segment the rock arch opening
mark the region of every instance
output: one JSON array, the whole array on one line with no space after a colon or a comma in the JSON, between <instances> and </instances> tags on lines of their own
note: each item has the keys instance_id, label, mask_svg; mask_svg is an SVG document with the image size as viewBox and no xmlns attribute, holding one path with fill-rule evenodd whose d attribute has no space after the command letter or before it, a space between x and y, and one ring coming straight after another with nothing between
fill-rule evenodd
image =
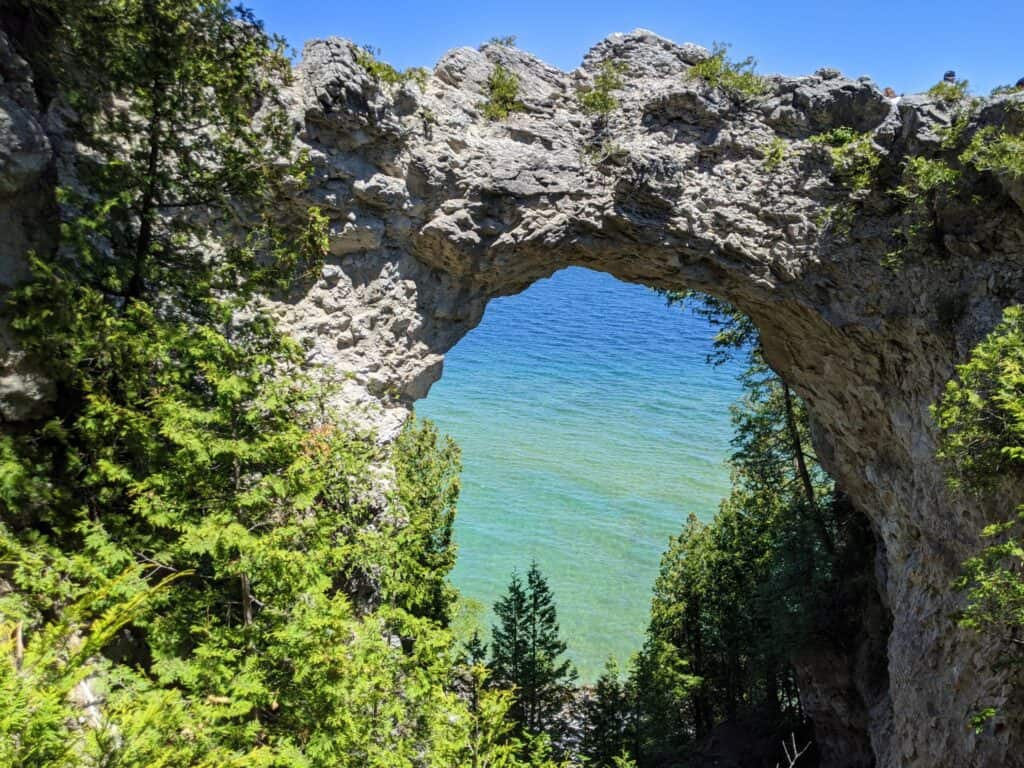
<instances>
[{"instance_id":1,"label":"rock arch opening","mask_svg":"<svg viewBox=\"0 0 1024 768\"><path fill-rule=\"evenodd\" d=\"M706 363L714 331L706 320L680 307L668 307L663 296L590 270L570 268L535 284L522 294L492 302L481 323L447 355L444 375L415 409L455 436L463 449L463 485L456 528L459 558L452 580L464 595L490 606L503 592L513 568L523 572L534 557L554 588L572 656L585 682L595 681L609 655L625 668L630 655L639 649L649 614L650 593L669 537L677 535L691 512L707 522L729 490L730 407L741 395L738 361L715 368Z\"/></svg>"}]
</instances>

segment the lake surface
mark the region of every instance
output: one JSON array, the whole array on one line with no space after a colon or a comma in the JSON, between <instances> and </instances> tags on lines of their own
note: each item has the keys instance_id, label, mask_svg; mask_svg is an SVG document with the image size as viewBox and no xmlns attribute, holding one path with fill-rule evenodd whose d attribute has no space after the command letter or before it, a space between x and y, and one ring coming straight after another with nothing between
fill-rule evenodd
<instances>
[{"instance_id":1,"label":"lake surface","mask_svg":"<svg viewBox=\"0 0 1024 768\"><path fill-rule=\"evenodd\" d=\"M556 596L561 626L582 681L593 681L610 655L623 665L642 642L653 583L670 534L677 534L690 511L705 519L711 516L728 490L729 407L740 395L737 364L715 368L705 362L714 332L706 321L678 307L667 307L664 298L641 286L625 284L605 274L572 267L537 283L520 295L492 301L481 324L447 355L443 377L416 410L455 438L463 449L463 485L456 525L458 560L451 579L463 595L485 604L484 625L492 624L491 605L504 592L514 568L523 574L535 558Z\"/></svg>"}]
</instances>

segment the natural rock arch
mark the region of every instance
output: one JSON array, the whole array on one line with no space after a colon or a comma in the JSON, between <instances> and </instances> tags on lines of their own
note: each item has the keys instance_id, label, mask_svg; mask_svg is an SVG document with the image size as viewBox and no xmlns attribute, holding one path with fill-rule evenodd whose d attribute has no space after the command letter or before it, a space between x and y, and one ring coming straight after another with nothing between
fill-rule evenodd
<instances>
[{"instance_id":1,"label":"natural rock arch","mask_svg":"<svg viewBox=\"0 0 1024 768\"><path fill-rule=\"evenodd\" d=\"M951 615L959 597L949 589L961 562L975 547L986 512L948 492L935 457L935 429L928 409L956 364L996 321L1005 305L1021 301L1024 216L1011 190L992 183L976 210L937 210L942 237L928 254L894 270L883 266L900 213L871 195L855 195L831 178L828 157L806 139L841 125L870 133L883 158L878 175L895 183L903 156L938 146L937 128L951 120L948 108L923 96L892 103L867 79L849 80L827 69L805 78L771 78L771 95L748 104L684 75L707 51L641 31L610 37L589 52L580 71L565 74L518 50L497 46L455 49L438 63L425 85L384 86L363 71L349 42L333 39L308 43L291 98L298 131L311 150L317 174L307 199L331 215L331 255L321 281L279 311L288 328L311 343L311 359L356 372L347 396L391 405L376 421L387 432L440 375L443 355L481 319L487 300L515 292L567 265L585 266L652 287L703 290L742 307L760 327L769 361L810 403L825 464L874 525L879 544L878 583L893 622L888 642L888 690L855 678L879 766L1004 764L1021 748L1021 734L1010 729L979 740L964 725L971 710L992 693L1007 696L977 639L959 632ZM627 74L619 109L604 119L583 114L576 96L606 59L624 63ZM525 110L497 123L484 121L480 109L495 62L516 73ZM767 160L769 146L781 140L786 151L778 164ZM851 210L849 230L827 221ZM998 101L985 110L1001 119Z\"/></svg>"},{"instance_id":2,"label":"natural rock arch","mask_svg":"<svg viewBox=\"0 0 1024 768\"><path fill-rule=\"evenodd\" d=\"M928 409L955 366L995 323L1004 306L1024 301L1024 188L1017 182L981 177L980 202L967 208L950 202L933 211L938 236L898 270L883 267L902 213L885 194L852 193L832 178L828 157L807 138L839 126L870 132L881 155L880 184L895 187L903 157L938 148L938 127L950 121L949 107L921 96L890 103L868 79L849 80L827 69L805 78L770 78L770 94L746 103L684 75L707 51L639 31L610 37L592 49L578 71L565 74L520 51L498 46L456 50L443 57L424 83L387 86L373 80L357 62L355 45L339 39L310 42L286 96L300 139L310 150L316 175L297 203L320 206L331 219L331 254L319 279L276 307L283 326L309 343L309 360L353 373L342 394L349 404L363 403L385 437L440 375L444 354L480 320L488 299L513 293L565 266L585 266L653 287L700 289L735 303L759 324L770 363L806 398L816 420L818 451L834 476L874 525L879 544L878 587L892 618L886 679L880 687L863 675L865 658L844 671L861 694L862 717L833 706L833 726L866 729L879 766L1012 765L1022 751L1021 704L991 663L995 649L957 629L951 615L959 603L950 585L990 516L1008 512L1010 499L995 500L988 508L949 493L935 458L935 429ZM0 222L0 289L20 278L26 249L52 247L53 152L74 153L39 113L27 68L0 34ZM47 393L46 382L31 374L0 328L0 392L5 420L27 419ZM583 114L577 96L604 60L623 62L627 73L619 108L605 119ZM517 74L525 110L499 122L486 122L480 109L495 62ZM977 738L964 726L969 713L981 703L1001 705L1016 726ZM981 120L1012 121L1003 98L984 105ZM779 164L768 158L772 145L786 148ZM805 694L828 696L810 681Z\"/></svg>"}]
</instances>

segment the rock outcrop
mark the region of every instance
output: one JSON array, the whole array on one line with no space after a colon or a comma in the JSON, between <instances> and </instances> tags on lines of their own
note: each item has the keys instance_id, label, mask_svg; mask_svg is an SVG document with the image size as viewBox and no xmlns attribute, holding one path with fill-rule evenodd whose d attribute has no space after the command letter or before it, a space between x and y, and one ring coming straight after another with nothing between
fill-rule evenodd
<instances>
[{"instance_id":1,"label":"rock outcrop","mask_svg":"<svg viewBox=\"0 0 1024 768\"><path fill-rule=\"evenodd\" d=\"M903 215L891 196L853 192L835 179L828 154L809 137L840 126L873 135L881 183L894 187L907 154L938 151L941 127L952 120L950 106L921 96L892 104L869 79L850 80L829 69L801 78L769 77L767 96L741 99L686 75L708 51L640 31L610 37L593 48L578 71L566 74L517 49L496 46L452 50L425 79L392 86L376 81L357 63L355 45L337 38L308 43L287 100L300 140L310 151L316 173L305 199L331 218L331 252L319 281L276 307L285 328L308 343L310 360L353 373L344 398L365 405L385 435L393 433L409 408L440 377L445 353L479 322L489 299L514 293L566 266L585 266L655 288L702 290L736 304L758 323L770 363L807 399L815 420L818 449L828 468L872 522L878 545L877 577L881 602L891 616L885 681L844 685L864 694L837 728L862 729L879 767L1012 766L1024 749L1024 732L1017 726L975 736L965 722L979 704L1006 704L1009 683L992 665L993 649L955 627L958 596L950 588L961 562L978 547L978 531L1008 505L985 506L950 494L935 458L936 431L928 409L956 364L995 323L1006 305L1024 301L1024 214L1018 189L1005 179L979 177L978 198L969 209L951 204L934 212L937 236L899 268L883 267ZM0 122L0 207L6 232L24 232L25 187L38 183L45 163L30 163L32 142L46 143L3 94L0 107L13 117ZM606 60L621 63L625 73L617 110L604 117L585 114L578 98ZM498 62L518 77L523 110L497 123L483 118L489 76ZM872 664L819 657L807 664L809 705L832 706L822 675L855 675ZM1007 120L1006 99L987 103L981 121ZM5 233L3 258L25 247Z\"/></svg>"}]
</instances>

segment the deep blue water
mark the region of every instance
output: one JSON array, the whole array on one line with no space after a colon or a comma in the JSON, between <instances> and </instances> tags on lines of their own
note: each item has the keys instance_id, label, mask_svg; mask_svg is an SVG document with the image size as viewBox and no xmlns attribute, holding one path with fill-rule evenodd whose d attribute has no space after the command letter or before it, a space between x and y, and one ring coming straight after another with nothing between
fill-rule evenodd
<instances>
[{"instance_id":1,"label":"deep blue water","mask_svg":"<svg viewBox=\"0 0 1024 768\"><path fill-rule=\"evenodd\" d=\"M713 367L706 363L713 333L706 321L676 307L667 307L663 298L643 287L625 284L605 274L574 268L539 282L520 295L492 301L480 326L465 337L447 357L443 376L416 411L456 438L463 450L463 486L455 532L460 554L451 580L463 594L489 607L503 592L514 568L523 574L535 557L555 594L562 629L583 680L593 680L609 655L624 663L641 643L660 555L690 512L709 518L727 491L731 431L728 408L740 395L736 366Z\"/></svg>"}]
</instances>

